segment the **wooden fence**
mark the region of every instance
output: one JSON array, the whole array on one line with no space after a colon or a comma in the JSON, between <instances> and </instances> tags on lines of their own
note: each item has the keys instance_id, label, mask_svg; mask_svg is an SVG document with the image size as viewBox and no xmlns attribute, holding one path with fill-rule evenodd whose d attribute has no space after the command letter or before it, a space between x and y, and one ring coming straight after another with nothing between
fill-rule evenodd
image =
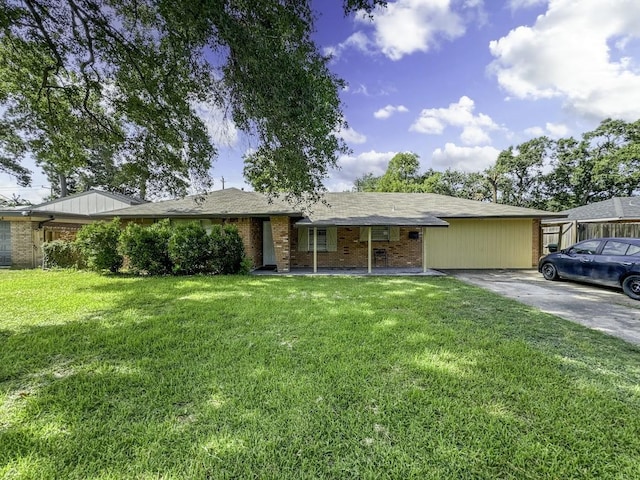
<instances>
[{"instance_id":1,"label":"wooden fence","mask_svg":"<svg viewBox=\"0 0 640 480\"><path fill-rule=\"evenodd\" d=\"M548 253L548 244L554 244L561 248L567 247L578 241L596 238L611 237L640 238L640 223L581 223L569 222L564 224L543 227L543 248L545 253ZM577 235L574 230L577 228Z\"/></svg>"}]
</instances>

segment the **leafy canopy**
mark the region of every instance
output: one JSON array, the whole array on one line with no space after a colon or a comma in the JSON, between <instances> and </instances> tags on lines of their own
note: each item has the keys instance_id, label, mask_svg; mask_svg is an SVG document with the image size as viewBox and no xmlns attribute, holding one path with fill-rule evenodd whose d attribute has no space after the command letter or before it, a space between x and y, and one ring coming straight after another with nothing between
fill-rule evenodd
<instances>
[{"instance_id":1,"label":"leafy canopy","mask_svg":"<svg viewBox=\"0 0 640 480\"><path fill-rule=\"evenodd\" d=\"M182 0L0 0L0 170L15 175L22 184L28 184L31 176L22 163L31 155L51 178L59 178L59 190L64 194L70 180L84 187L97 186L146 196L150 193L184 194L190 184L206 187L210 181L208 174L216 149L198 112L198 108L222 110L244 131L255 139L260 181L253 185L263 191L287 190L295 194L321 191L324 178L346 146L336 133L344 124L338 92L344 83L329 71L326 57L322 56L310 36L315 24L310 0ZM344 0L344 14L362 10L369 13L384 0ZM249 181L256 179L252 170L248 170Z\"/></svg>"}]
</instances>

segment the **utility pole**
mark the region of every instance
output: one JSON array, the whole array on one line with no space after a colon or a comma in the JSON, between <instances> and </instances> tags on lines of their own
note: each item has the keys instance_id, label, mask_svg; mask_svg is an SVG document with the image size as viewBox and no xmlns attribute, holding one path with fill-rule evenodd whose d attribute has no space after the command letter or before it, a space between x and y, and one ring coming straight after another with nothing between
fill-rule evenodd
<instances>
[{"instance_id":1,"label":"utility pole","mask_svg":"<svg viewBox=\"0 0 640 480\"><path fill-rule=\"evenodd\" d=\"M225 188L225 181L224 177L221 177L222 187L223 191Z\"/></svg>"}]
</instances>

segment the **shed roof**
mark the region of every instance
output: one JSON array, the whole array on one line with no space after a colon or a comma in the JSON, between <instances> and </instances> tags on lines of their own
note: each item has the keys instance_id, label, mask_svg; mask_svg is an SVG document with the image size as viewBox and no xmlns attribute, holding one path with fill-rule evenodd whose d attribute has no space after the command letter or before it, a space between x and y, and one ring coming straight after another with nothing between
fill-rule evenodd
<instances>
[{"instance_id":1,"label":"shed roof","mask_svg":"<svg viewBox=\"0 0 640 480\"><path fill-rule=\"evenodd\" d=\"M610 199L559 212L567 217L566 218L549 220L548 223L556 221L583 221L587 222L604 221L620 221L624 220L635 221L640 221L640 197L614 197Z\"/></svg>"},{"instance_id":2,"label":"shed roof","mask_svg":"<svg viewBox=\"0 0 640 480\"><path fill-rule=\"evenodd\" d=\"M544 211L463 199L441 195L421 193L372 193L354 192L326 193L322 201L305 208L293 206L279 198L269 199L265 194L232 189L213 191L203 195L140 205L105 213L105 215L125 218L204 217L227 217L283 215L293 217L303 217L298 225L362 225L418 225L447 226L446 218L549 218L558 214Z\"/></svg>"}]
</instances>

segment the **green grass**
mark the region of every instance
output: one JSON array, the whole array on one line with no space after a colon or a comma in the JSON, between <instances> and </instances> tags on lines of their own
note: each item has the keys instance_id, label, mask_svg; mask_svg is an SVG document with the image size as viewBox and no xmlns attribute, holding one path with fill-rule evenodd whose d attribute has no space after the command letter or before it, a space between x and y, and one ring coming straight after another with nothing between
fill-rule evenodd
<instances>
[{"instance_id":1,"label":"green grass","mask_svg":"<svg viewBox=\"0 0 640 480\"><path fill-rule=\"evenodd\" d=\"M640 478L640 349L449 278L239 277L139 278L73 272L0 272L0 478L152 479L217 478Z\"/></svg>"}]
</instances>

